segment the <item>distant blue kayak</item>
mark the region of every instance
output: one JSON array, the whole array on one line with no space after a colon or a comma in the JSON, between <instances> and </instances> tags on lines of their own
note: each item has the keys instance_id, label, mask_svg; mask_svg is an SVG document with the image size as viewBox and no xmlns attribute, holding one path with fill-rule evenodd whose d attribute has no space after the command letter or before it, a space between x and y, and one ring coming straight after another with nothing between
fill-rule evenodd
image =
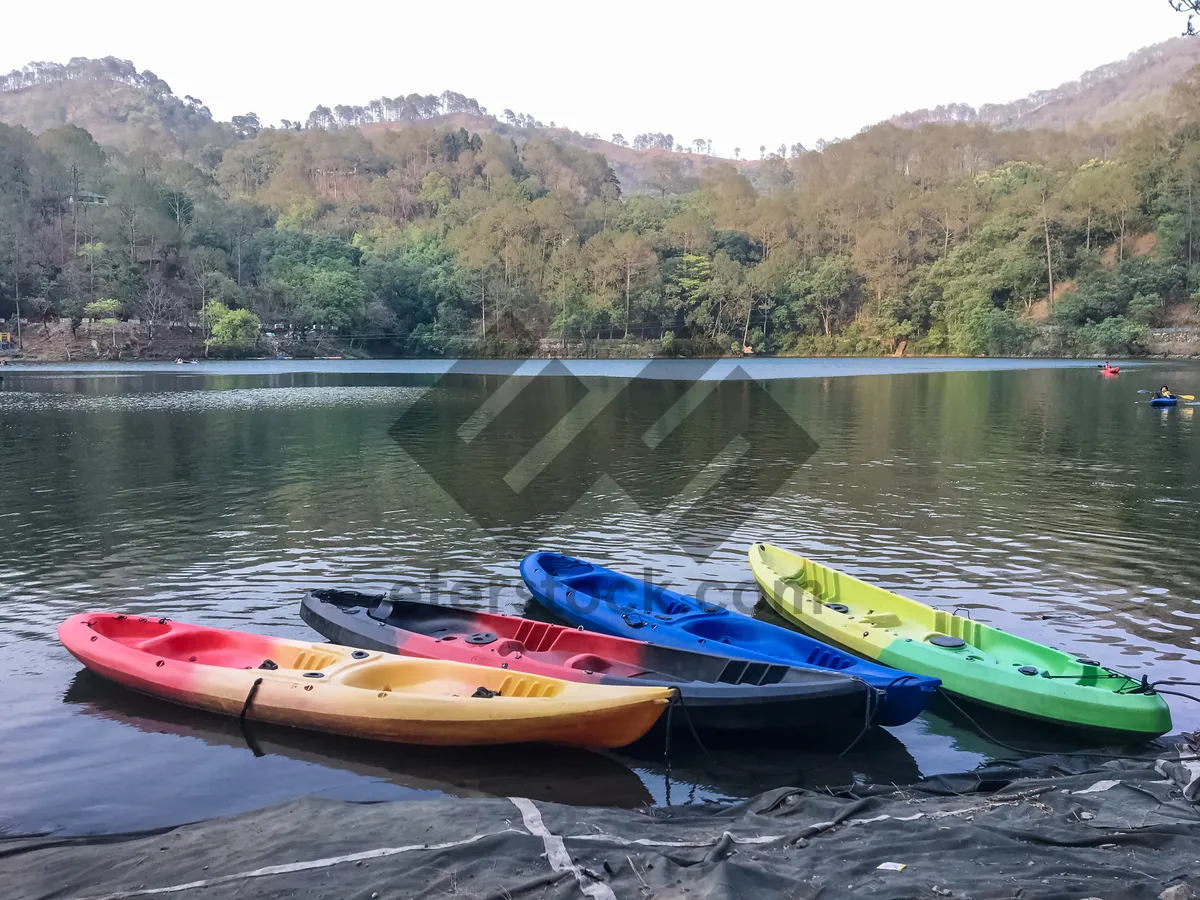
<instances>
[{"instance_id":1,"label":"distant blue kayak","mask_svg":"<svg viewBox=\"0 0 1200 900\"><path fill-rule=\"evenodd\" d=\"M1171 407L1177 405L1179 399L1175 397L1155 397L1150 400L1150 405L1154 407Z\"/></svg>"},{"instance_id":2,"label":"distant blue kayak","mask_svg":"<svg viewBox=\"0 0 1200 900\"><path fill-rule=\"evenodd\" d=\"M889 726L902 725L918 715L932 698L941 681L876 665L802 634L625 575L570 556L549 552L536 552L526 557L520 565L521 575L535 599L561 619L587 630L739 659L838 672L856 677L885 693L875 722Z\"/></svg>"}]
</instances>

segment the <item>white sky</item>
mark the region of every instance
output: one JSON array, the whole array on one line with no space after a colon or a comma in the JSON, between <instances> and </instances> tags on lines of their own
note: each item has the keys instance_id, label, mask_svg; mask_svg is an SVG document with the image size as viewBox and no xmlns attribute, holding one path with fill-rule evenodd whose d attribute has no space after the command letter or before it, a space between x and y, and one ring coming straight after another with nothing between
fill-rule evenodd
<instances>
[{"instance_id":1,"label":"white sky","mask_svg":"<svg viewBox=\"0 0 1200 900\"><path fill-rule=\"evenodd\" d=\"M118 56L157 73L179 94L201 97L219 119L254 110L267 122L305 117L316 104L362 104L376 96L454 90L475 97L493 113L508 108L608 138L612 133L669 132L684 145L699 137L712 139L715 153L758 157L758 146L845 136L898 112L947 102L1004 102L1075 78L1084 71L1181 32L1187 21L1163 0L1003 0L911 0L907 2L853 3L842 0L761 0L757 3L557 0L424 2L365 0L333 4L311 0L211 0L202 4L121 0L100 8L91 0L62 0L49 6L9 0L0 20L0 72L37 60L64 62L72 56Z\"/></svg>"}]
</instances>

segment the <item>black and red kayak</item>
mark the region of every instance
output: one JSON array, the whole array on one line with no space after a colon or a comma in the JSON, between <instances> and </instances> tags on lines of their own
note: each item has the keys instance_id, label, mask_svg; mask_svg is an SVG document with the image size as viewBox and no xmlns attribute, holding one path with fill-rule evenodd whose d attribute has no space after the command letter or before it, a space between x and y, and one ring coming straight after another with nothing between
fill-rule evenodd
<instances>
[{"instance_id":1,"label":"black and red kayak","mask_svg":"<svg viewBox=\"0 0 1200 900\"><path fill-rule=\"evenodd\" d=\"M881 693L858 678L831 672L729 658L606 635L528 619L347 590L326 589L309 592L300 604L303 621L334 643L421 658L451 660L576 681L613 685L669 686L678 689L683 707L670 718L675 728L691 726L709 732L780 732L814 739L854 735L873 719Z\"/></svg>"}]
</instances>

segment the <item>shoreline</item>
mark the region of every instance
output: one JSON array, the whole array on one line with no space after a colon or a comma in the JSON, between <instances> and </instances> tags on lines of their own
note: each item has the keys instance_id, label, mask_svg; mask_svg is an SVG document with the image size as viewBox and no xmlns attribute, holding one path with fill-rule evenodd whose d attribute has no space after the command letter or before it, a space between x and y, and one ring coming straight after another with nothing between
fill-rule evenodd
<instances>
[{"instance_id":1,"label":"shoreline","mask_svg":"<svg viewBox=\"0 0 1200 900\"><path fill-rule=\"evenodd\" d=\"M134 321L117 323L114 328L85 324L72 329L62 320L45 323L26 323L19 350L15 340L0 350L0 360L12 365L108 363L173 363L178 359L209 362L320 361L399 362L483 362L544 361L621 363L655 361L693 362L785 360L1002 360L1104 362L1106 357L1026 355L1016 356L970 356L908 352L825 355L786 353L763 355L678 355L662 353L659 341L608 339L563 344L550 338L516 341L460 341L458 348L485 352L443 356L417 357L389 353L373 354L337 333L313 332L305 342L266 335L250 354L229 356L207 355L201 330L180 324L153 327ZM1156 331L1145 355L1107 357L1123 364L1143 361L1200 359L1200 333L1186 329L1167 328ZM0 331L14 327L0 323ZM375 350L388 346L375 342Z\"/></svg>"},{"instance_id":2,"label":"shoreline","mask_svg":"<svg viewBox=\"0 0 1200 900\"><path fill-rule=\"evenodd\" d=\"M160 360L11 362L0 370L0 388L7 382L12 387L22 377L82 376L160 374L261 376L294 374L443 376L447 374L534 377L555 377L642 378L693 381L737 380L748 379L763 381L813 378L1055 369L1094 370L1099 364L1093 360L1017 357L763 357L739 359L726 357L698 359L559 359L533 358L521 360L471 358L463 359L287 359L198 360L191 364ZM1195 360L1159 359L1121 360L1131 375L1137 369L1161 366L1175 362L1191 363Z\"/></svg>"},{"instance_id":3,"label":"shoreline","mask_svg":"<svg viewBox=\"0 0 1200 900\"><path fill-rule=\"evenodd\" d=\"M54 355L31 355L0 350L0 368L32 368L48 366L143 365L175 364L179 359L189 364L276 362L316 363L339 362L372 363L433 363L451 365L457 363L514 363L561 362L565 364L580 363L724 363L737 364L776 361L932 361L949 360L1046 362L1082 365L1098 365L1106 361L1124 365L1136 365L1140 363L1174 361L1200 361L1200 355L1161 353L1132 357L994 356L966 356L945 354L867 355L800 355L784 354L736 356L699 356L629 355L607 354L568 356L548 354L425 357L380 355L374 356L332 352L328 355L210 357L184 353L171 353L108 357L103 356L81 357L68 354Z\"/></svg>"},{"instance_id":4,"label":"shoreline","mask_svg":"<svg viewBox=\"0 0 1200 900\"><path fill-rule=\"evenodd\" d=\"M1196 897L1196 875L1182 862L1200 856L1199 814L1175 774L1196 757L1187 740L1173 737L1121 758L1086 752L1043 757L919 781L910 785L856 783L836 792L783 786L740 803L620 810L498 795L375 803L308 797L247 813L136 833L9 835L0 877L15 888L14 900L46 896L108 898L199 893L214 900L311 892L315 886L338 896L449 895L483 898L519 897L556 888L553 896L630 897L734 897L792 895L800 885L813 897L969 897L993 895L998 882L1026 897L1119 896L1188 900ZM341 822L340 828L312 830L312 822Z\"/></svg>"}]
</instances>

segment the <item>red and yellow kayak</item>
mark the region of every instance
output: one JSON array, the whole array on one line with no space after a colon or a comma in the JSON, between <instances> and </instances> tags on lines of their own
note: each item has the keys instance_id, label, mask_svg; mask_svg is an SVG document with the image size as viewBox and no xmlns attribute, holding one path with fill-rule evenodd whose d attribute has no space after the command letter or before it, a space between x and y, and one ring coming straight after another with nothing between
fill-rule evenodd
<instances>
[{"instance_id":1,"label":"red and yellow kayak","mask_svg":"<svg viewBox=\"0 0 1200 900\"><path fill-rule=\"evenodd\" d=\"M406 658L327 644L316 644L115 613L86 613L69 618L57 630L62 644L89 669L134 690L187 706L263 722L372 739L426 745L487 745L530 742L548 742L589 747L617 748L633 742L650 730L665 710L673 692L666 687L632 687L577 683L543 676L448 661Z\"/></svg>"}]
</instances>

